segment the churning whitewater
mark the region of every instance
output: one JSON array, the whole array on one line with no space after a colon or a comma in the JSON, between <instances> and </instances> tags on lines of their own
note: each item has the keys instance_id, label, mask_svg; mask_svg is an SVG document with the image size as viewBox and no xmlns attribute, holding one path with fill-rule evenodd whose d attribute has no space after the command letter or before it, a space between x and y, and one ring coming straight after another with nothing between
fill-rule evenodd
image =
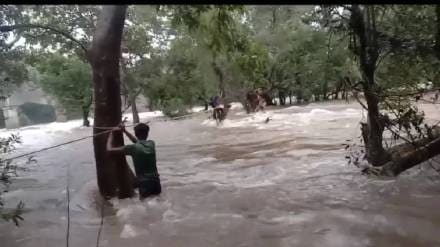
<instances>
[{"instance_id":1,"label":"churning whitewater","mask_svg":"<svg viewBox=\"0 0 440 247\"><path fill-rule=\"evenodd\" d=\"M196 247L217 246L433 246L439 245L440 213L438 209L440 185L430 178L436 174L427 167L412 170L394 180L375 179L363 176L358 168L347 164L345 144L356 143L360 134L359 123L366 116L359 105L340 102L327 103L269 109L264 112L248 115L235 103L228 117L220 126L199 108L194 109L194 117L176 121L157 121L163 116L161 112L141 113L141 121L150 121L150 138L156 142L158 166L163 188L162 195L141 202L137 198L122 200L113 199L104 209L104 219L99 246L192 246ZM34 155L37 162L26 162L27 158L16 161L25 168L4 196L10 208L22 199L26 205L25 220L20 228L12 228L5 223L0 224L0 243L9 247L64 246L66 234L66 184L69 180L70 198L70 246L95 246L101 219L101 202L97 189L92 140L87 140ZM81 127L81 120L27 127L14 130L2 130L0 134L20 133L23 142L12 156L91 134L92 129Z\"/></svg>"}]
</instances>

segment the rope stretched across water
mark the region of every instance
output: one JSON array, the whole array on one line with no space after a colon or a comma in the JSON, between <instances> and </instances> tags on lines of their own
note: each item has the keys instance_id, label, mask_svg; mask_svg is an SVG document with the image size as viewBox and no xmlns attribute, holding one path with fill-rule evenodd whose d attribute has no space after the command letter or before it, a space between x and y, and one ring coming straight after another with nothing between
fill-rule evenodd
<instances>
[{"instance_id":1,"label":"rope stretched across water","mask_svg":"<svg viewBox=\"0 0 440 247\"><path fill-rule=\"evenodd\" d=\"M115 127L109 127L112 129L105 131L92 135L76 139L66 142L44 148L38 150L23 154L19 155L9 158L2 160L5 162L12 161L12 160L24 157L37 153L45 151L69 144L83 140L93 137L101 135L113 131L113 128ZM106 127L93 127L96 128L108 128ZM126 127L135 126L133 125L128 125L130 126L126 126Z\"/></svg>"},{"instance_id":2,"label":"rope stretched across water","mask_svg":"<svg viewBox=\"0 0 440 247\"><path fill-rule=\"evenodd\" d=\"M104 134L108 133L112 131L113 131L114 127L101 127L95 126L92 128L104 130L107 130L96 134L83 137L69 141L52 146L46 147L38 150L8 158L3 160L4 162L8 162L13 160L16 159L32 155L33 154L45 151L73 143ZM187 117L189 116L193 116L196 114L186 114L188 115L178 116L180 117L169 118L170 120L174 120ZM135 124L131 124L124 127L131 127L137 125ZM146 124L150 123L152 121L147 121ZM169 119L165 119L165 121L167 120Z\"/></svg>"},{"instance_id":3,"label":"rope stretched across water","mask_svg":"<svg viewBox=\"0 0 440 247\"><path fill-rule=\"evenodd\" d=\"M8 158L3 160L4 162L8 162L16 159L32 155L33 154L45 151L84 140L90 138L105 134L113 131L114 127L102 127L94 126L93 128L97 129L106 130L101 132L91 135L72 140L52 146L46 147L38 150ZM70 237L70 184L69 180L70 176L70 166L68 166L67 171L66 191L67 201L67 219L66 242L66 247L69 247ZM99 246L101 231L102 231L104 216L104 200L101 206L101 220L97 238L96 246ZM197 114L189 114L185 115L172 118L168 118L171 120L174 120L196 115ZM124 127L132 127L138 124L131 124ZM147 121L146 124L150 123L152 121ZM126 122L126 118L122 121L122 122Z\"/></svg>"}]
</instances>

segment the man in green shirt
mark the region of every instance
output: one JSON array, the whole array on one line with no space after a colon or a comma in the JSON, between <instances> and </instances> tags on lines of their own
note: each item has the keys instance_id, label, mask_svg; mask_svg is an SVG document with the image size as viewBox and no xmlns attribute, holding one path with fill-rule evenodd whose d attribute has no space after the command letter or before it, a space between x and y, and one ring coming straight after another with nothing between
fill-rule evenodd
<instances>
[{"instance_id":1,"label":"man in green shirt","mask_svg":"<svg viewBox=\"0 0 440 247\"><path fill-rule=\"evenodd\" d=\"M139 195L141 200L152 195L157 195L161 193L161 187L159 175L157 170L156 161L155 143L151 140L147 140L149 132L149 126L143 123L139 123L134 128L135 136L128 132L123 124L113 130L109 135L107 142L107 151L113 153L117 153L131 156L134 164L139 190ZM123 131L134 144L127 145L119 147L112 147L113 131Z\"/></svg>"}]
</instances>

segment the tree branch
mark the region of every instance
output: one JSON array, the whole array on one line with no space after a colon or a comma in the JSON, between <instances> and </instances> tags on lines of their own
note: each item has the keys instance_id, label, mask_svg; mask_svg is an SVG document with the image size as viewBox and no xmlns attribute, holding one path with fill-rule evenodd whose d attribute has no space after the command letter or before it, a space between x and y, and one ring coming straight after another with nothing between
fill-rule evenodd
<instances>
[{"instance_id":1,"label":"tree branch","mask_svg":"<svg viewBox=\"0 0 440 247\"><path fill-rule=\"evenodd\" d=\"M20 38L21 37L17 35L11 42L7 43L5 43L5 44L8 49L11 48L12 48L13 45L17 42L18 42L18 41Z\"/></svg>"},{"instance_id":2,"label":"tree branch","mask_svg":"<svg viewBox=\"0 0 440 247\"><path fill-rule=\"evenodd\" d=\"M17 29L32 29L36 28L48 30L61 35L79 45L79 47L87 53L88 50L85 45L71 35L66 32L57 29L52 27L38 24L32 24L28 23L30 24L22 24L7 26L0 26L0 32L10 32Z\"/></svg>"}]
</instances>

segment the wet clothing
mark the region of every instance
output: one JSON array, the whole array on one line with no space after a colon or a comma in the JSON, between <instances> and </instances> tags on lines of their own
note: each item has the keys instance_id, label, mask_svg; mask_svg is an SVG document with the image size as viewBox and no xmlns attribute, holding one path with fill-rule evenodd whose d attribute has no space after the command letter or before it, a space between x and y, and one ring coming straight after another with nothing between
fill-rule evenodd
<instances>
[{"instance_id":1,"label":"wet clothing","mask_svg":"<svg viewBox=\"0 0 440 247\"><path fill-rule=\"evenodd\" d=\"M139 189L140 198L144 198L151 195L156 195L161 193L161 187L159 175L157 170L156 161L155 143L151 140L138 140L136 143L129 145L124 146L124 153L132 157L137 178L137 185Z\"/></svg>"},{"instance_id":2,"label":"wet clothing","mask_svg":"<svg viewBox=\"0 0 440 247\"><path fill-rule=\"evenodd\" d=\"M211 98L211 100L210 104L213 108L217 108L219 107L221 103L220 102L220 96L215 96Z\"/></svg>"},{"instance_id":3,"label":"wet clothing","mask_svg":"<svg viewBox=\"0 0 440 247\"><path fill-rule=\"evenodd\" d=\"M257 94L258 104L258 109L260 110L264 110L265 105L266 107L266 102L264 98L259 94Z\"/></svg>"},{"instance_id":4,"label":"wet clothing","mask_svg":"<svg viewBox=\"0 0 440 247\"><path fill-rule=\"evenodd\" d=\"M157 195L161 193L161 185L159 176L155 177L149 177L151 178L146 177L138 178L138 183L139 195L140 199L142 199L150 196Z\"/></svg>"}]
</instances>

